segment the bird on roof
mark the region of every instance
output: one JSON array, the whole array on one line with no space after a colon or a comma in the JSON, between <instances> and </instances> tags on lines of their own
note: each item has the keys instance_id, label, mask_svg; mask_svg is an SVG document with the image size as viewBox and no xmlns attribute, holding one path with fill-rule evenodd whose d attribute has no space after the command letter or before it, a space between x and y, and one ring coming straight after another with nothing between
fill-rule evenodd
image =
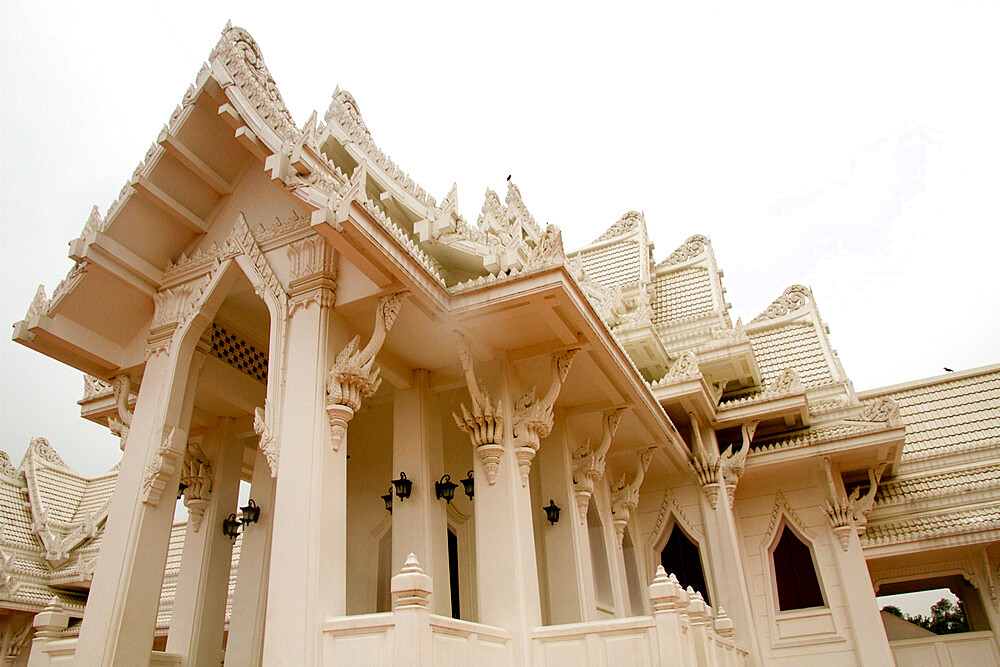
<instances>
[{"instance_id":1,"label":"bird on roof","mask_svg":"<svg viewBox=\"0 0 1000 667\"><path fill-rule=\"evenodd\" d=\"M508 182L511 181L511 177L513 177L509 174L506 179Z\"/></svg>"},{"instance_id":2,"label":"bird on roof","mask_svg":"<svg viewBox=\"0 0 1000 667\"><path fill-rule=\"evenodd\" d=\"M944 371L949 372L954 372L953 369L946 367L944 367Z\"/></svg>"}]
</instances>

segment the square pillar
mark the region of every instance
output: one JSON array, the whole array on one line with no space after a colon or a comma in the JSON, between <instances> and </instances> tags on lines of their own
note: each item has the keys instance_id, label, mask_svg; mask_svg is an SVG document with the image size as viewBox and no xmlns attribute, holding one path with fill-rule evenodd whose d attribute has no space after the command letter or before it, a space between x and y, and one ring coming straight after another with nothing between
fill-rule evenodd
<instances>
[{"instance_id":1,"label":"square pillar","mask_svg":"<svg viewBox=\"0 0 1000 667\"><path fill-rule=\"evenodd\" d=\"M226 652L226 663L232 665L259 665L262 660L271 543L273 528L273 516L275 489L275 481L272 477L264 454L258 449L256 455L251 486L251 496L260 509L259 521L243 534L237 578L232 600L232 610Z\"/></svg>"},{"instance_id":2,"label":"square pillar","mask_svg":"<svg viewBox=\"0 0 1000 667\"><path fill-rule=\"evenodd\" d=\"M404 500L393 497L392 530L392 571L397 572L402 568L409 554L413 553L432 578L434 588L430 606L431 612L444 616L451 616L450 584L447 538L447 506L445 501L436 499L435 484L443 475L442 422L437 397L429 386L429 371L418 369L413 372L413 386L409 389L397 391L393 399L393 478L403 471L414 482L411 496Z\"/></svg>"},{"instance_id":3,"label":"square pillar","mask_svg":"<svg viewBox=\"0 0 1000 667\"><path fill-rule=\"evenodd\" d=\"M222 533L222 521L236 510L243 455L243 443L232 438L232 420L222 419L220 425L205 435L203 449L210 460L212 485L210 499L197 526L193 512L189 515L166 650L183 656L185 666L218 666L222 649L229 579L234 540Z\"/></svg>"},{"instance_id":4,"label":"square pillar","mask_svg":"<svg viewBox=\"0 0 1000 667\"><path fill-rule=\"evenodd\" d=\"M481 457L474 455L474 471L476 482L475 507L477 586L480 622L505 628L512 632L516 664L531 664L529 632L541 623L540 600L531 512L542 510L532 506L528 486L522 486L513 433L514 402L517 398L508 358L504 355L501 360L502 369L500 405L503 422L503 449L494 483L487 483L488 476Z\"/></svg>"},{"instance_id":5,"label":"square pillar","mask_svg":"<svg viewBox=\"0 0 1000 667\"><path fill-rule=\"evenodd\" d=\"M271 370L282 373L283 395L278 426L268 425L278 440L277 478L275 493L263 659L264 665L313 665L321 662L321 627L325 618L346 614L346 512L348 435L334 452L326 410L326 373L334 356L332 346L339 350L348 339L344 325L335 325L328 301L312 301L296 308L287 325L284 347L284 368Z\"/></svg>"},{"instance_id":6,"label":"square pillar","mask_svg":"<svg viewBox=\"0 0 1000 667\"><path fill-rule=\"evenodd\" d=\"M155 351L146 363L127 442L109 512L100 553L77 646L76 659L79 664L124 665L145 664L149 662L181 467L180 459L186 440L202 354L194 355L195 337L190 336L186 344L173 343L168 350ZM147 497L147 481L156 481L156 503ZM193 355L199 358L192 364Z\"/></svg>"}]
</instances>

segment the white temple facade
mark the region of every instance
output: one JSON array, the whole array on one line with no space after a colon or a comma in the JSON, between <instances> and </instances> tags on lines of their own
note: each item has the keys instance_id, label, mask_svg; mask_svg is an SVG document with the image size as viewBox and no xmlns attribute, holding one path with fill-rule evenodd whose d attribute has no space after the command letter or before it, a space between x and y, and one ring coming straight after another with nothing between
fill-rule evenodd
<instances>
[{"instance_id":1,"label":"white temple facade","mask_svg":"<svg viewBox=\"0 0 1000 667\"><path fill-rule=\"evenodd\" d=\"M20 467L0 459L0 501L13 510L0 537L0 619L5 661L94 665L485 665L1000 664L1000 364L858 394L836 355L810 289L793 284L750 323L733 322L709 239L694 235L657 263L643 216L630 211L584 248L565 253L558 227L538 225L511 181L504 198L490 190L474 225L458 214L455 187L438 203L377 147L351 94L337 89L325 115L294 123L251 35L228 25L197 77L105 216L95 208L69 251L75 265L49 298L41 287L13 339L88 375L81 414L118 434L124 454L116 474L84 479L66 468L48 442L35 440ZM936 584L960 590L971 632L909 639L883 623L875 597ZM240 482L248 483L258 517L237 508ZM174 524L177 498L189 511L186 523Z\"/></svg>"}]
</instances>

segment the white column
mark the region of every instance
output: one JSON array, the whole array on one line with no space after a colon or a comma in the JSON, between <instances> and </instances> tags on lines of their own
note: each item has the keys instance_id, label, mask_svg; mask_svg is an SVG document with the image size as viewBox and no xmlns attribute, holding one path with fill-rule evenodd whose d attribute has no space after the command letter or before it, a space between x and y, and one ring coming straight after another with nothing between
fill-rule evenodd
<instances>
[{"instance_id":1,"label":"white column","mask_svg":"<svg viewBox=\"0 0 1000 667\"><path fill-rule=\"evenodd\" d=\"M527 634L541 623L539 594L531 513L542 509L531 507L529 489L521 485L512 428L516 388L512 384L509 360L505 355L502 360L501 413L503 417L503 453L494 485L486 483L487 475L479 456L474 456L475 485L475 513L477 564L477 582L480 622L506 628L512 631L516 664L530 664L530 644Z\"/></svg>"},{"instance_id":2,"label":"white column","mask_svg":"<svg viewBox=\"0 0 1000 667\"><path fill-rule=\"evenodd\" d=\"M250 495L260 509L259 521L243 534L237 578L232 601L232 609L228 639L226 646L226 663L232 665L261 665L262 657L268 584L269 565L273 527L273 518L275 483L263 453L258 448L255 460Z\"/></svg>"},{"instance_id":3,"label":"white column","mask_svg":"<svg viewBox=\"0 0 1000 667\"><path fill-rule=\"evenodd\" d=\"M160 460L158 452L171 428L175 428L175 448L184 447L200 364L191 364L195 339L182 346L172 345L170 351L154 354L146 363L127 442L105 528L101 552L91 587L76 654L78 664L124 665L145 664L149 662L181 467L179 459L161 468L162 496L155 505L143 501L143 482L147 466ZM200 331L207 325L207 321L200 324Z\"/></svg>"},{"instance_id":4,"label":"white column","mask_svg":"<svg viewBox=\"0 0 1000 667\"><path fill-rule=\"evenodd\" d=\"M562 509L559 523L550 526L546 521L543 531L550 604L550 622L554 625L584 621L583 581L585 576L590 577L589 571L585 573L580 555L586 546L586 524L580 522L575 500L570 456L574 446L570 439L563 409L557 408L554 413L554 425L552 433L544 442L537 455L535 465L539 465L539 478L541 482L541 499L544 506L551 497ZM535 511L542 511L540 506Z\"/></svg>"},{"instance_id":5,"label":"white column","mask_svg":"<svg viewBox=\"0 0 1000 667\"><path fill-rule=\"evenodd\" d=\"M181 655L185 665L218 666L222 650L229 579L234 541L222 532L222 520L236 511L243 454L243 443L232 438L231 420L222 418L220 425L205 435L203 449L212 463L212 489L208 505L197 532L192 521L188 521L166 650Z\"/></svg>"},{"instance_id":6,"label":"white column","mask_svg":"<svg viewBox=\"0 0 1000 667\"><path fill-rule=\"evenodd\" d=\"M413 372L413 386L409 389L397 391L393 400L393 479L403 472L414 482L410 498L402 500L394 496L392 520L392 571L400 571L409 554L414 554L434 583L434 591L431 597L431 611L442 616L451 616L449 564L447 546L447 511L445 501L436 499L435 484L443 475L442 422L437 397L430 388L428 371L418 369Z\"/></svg>"},{"instance_id":7,"label":"white column","mask_svg":"<svg viewBox=\"0 0 1000 667\"><path fill-rule=\"evenodd\" d=\"M741 545L733 512L730 507L728 495L730 491L724 484L720 484L715 507L713 508L703 492L700 497L707 544L707 557L711 571L710 575L715 585L711 602L717 607L724 607L732 621L735 629L735 639L748 649L751 662L758 660L760 655L758 637L750 604L747 581L741 554ZM718 445L714 429L702 428L702 435L706 447L718 452Z\"/></svg>"},{"instance_id":8,"label":"white column","mask_svg":"<svg viewBox=\"0 0 1000 667\"><path fill-rule=\"evenodd\" d=\"M831 546L840 576L840 582L844 597L844 602L849 612L847 616L856 642L859 660L862 665L892 665L894 661L891 650L875 597L869 573L857 532L852 527L848 539L848 548L845 552L838 539L833 540Z\"/></svg>"},{"instance_id":9,"label":"white column","mask_svg":"<svg viewBox=\"0 0 1000 667\"><path fill-rule=\"evenodd\" d=\"M325 302L315 301L298 307L289 321L285 341L284 395L278 432L280 450L275 498L263 656L264 665L288 665L319 664L321 653L320 636L323 619L346 614L346 458L349 437L344 436L337 452L333 450L325 407L326 375L332 357L332 344L340 348L348 339L342 330L331 336L331 309Z\"/></svg>"}]
</instances>

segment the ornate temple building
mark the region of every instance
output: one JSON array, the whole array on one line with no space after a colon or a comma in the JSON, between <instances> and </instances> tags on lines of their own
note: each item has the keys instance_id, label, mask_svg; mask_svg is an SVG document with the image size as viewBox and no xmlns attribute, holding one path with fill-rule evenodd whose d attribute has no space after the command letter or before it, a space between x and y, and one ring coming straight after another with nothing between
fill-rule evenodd
<instances>
[{"instance_id":1,"label":"ornate temple building","mask_svg":"<svg viewBox=\"0 0 1000 667\"><path fill-rule=\"evenodd\" d=\"M4 659L12 663L239 665L488 665L997 664L1000 621L1000 365L859 393L842 367L810 290L793 284L750 323L734 322L709 239L695 234L658 262L642 214L627 212L593 243L566 253L557 227L537 224L514 182L502 197L490 189L475 224L458 213L456 187L437 201L377 147L351 94L337 89L325 115L294 123L251 35L230 25L107 214L94 209L69 251L75 265L49 298L41 287L13 339L88 375L81 414L118 434L123 454L118 470L90 479L68 469L47 441L35 439L19 467L0 459L0 633ZM970 632L931 636L882 620L875 596L948 587L962 600ZM240 484L248 485L253 503L238 508ZM188 518L175 523L178 502Z\"/></svg>"}]
</instances>

